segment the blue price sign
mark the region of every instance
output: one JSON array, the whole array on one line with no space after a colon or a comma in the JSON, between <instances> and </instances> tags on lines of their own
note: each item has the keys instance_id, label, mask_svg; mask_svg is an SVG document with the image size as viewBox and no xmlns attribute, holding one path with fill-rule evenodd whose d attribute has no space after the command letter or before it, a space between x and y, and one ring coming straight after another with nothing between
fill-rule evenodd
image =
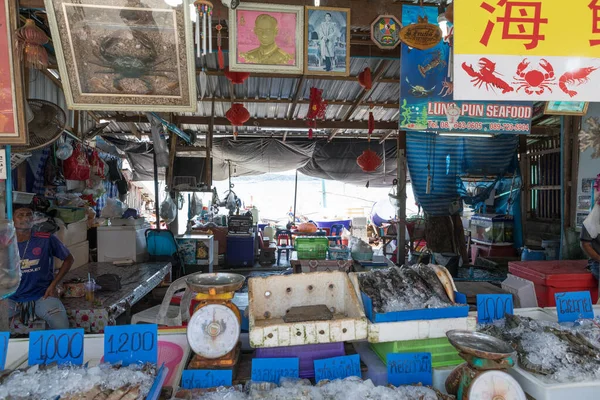
<instances>
[{"instance_id":1,"label":"blue price sign","mask_svg":"<svg viewBox=\"0 0 600 400\"><path fill-rule=\"evenodd\" d=\"M0 332L0 371L4 370L7 356L8 344L10 336L10 332Z\"/></svg>"},{"instance_id":2,"label":"blue price sign","mask_svg":"<svg viewBox=\"0 0 600 400\"><path fill-rule=\"evenodd\" d=\"M513 315L513 298L512 294L479 294L477 297L477 304L478 322L481 324L488 324L505 317L505 314Z\"/></svg>"},{"instance_id":3,"label":"blue price sign","mask_svg":"<svg viewBox=\"0 0 600 400\"><path fill-rule=\"evenodd\" d=\"M251 380L258 382L271 382L276 384L280 384L280 379L285 377L290 378L299 378L299 358L256 358L252 360L252 367Z\"/></svg>"},{"instance_id":4,"label":"blue price sign","mask_svg":"<svg viewBox=\"0 0 600 400\"><path fill-rule=\"evenodd\" d=\"M419 384L428 385L432 385L432 364L431 353L387 353L388 383L395 386Z\"/></svg>"},{"instance_id":5,"label":"blue price sign","mask_svg":"<svg viewBox=\"0 0 600 400\"><path fill-rule=\"evenodd\" d=\"M329 380L342 379L351 376L356 376L361 377L360 360L360 356L357 354L353 355L336 357L314 361L315 375L315 381L318 382L325 379Z\"/></svg>"},{"instance_id":6,"label":"blue price sign","mask_svg":"<svg viewBox=\"0 0 600 400\"><path fill-rule=\"evenodd\" d=\"M83 359L84 329L78 329L55 330L41 331L31 331L29 339L29 353L28 357L29 365L57 363L62 364L70 363L76 365L82 365Z\"/></svg>"},{"instance_id":7,"label":"blue price sign","mask_svg":"<svg viewBox=\"0 0 600 400\"><path fill-rule=\"evenodd\" d=\"M590 292L586 291L576 292L556 293L555 296L558 318L558 322L572 322L582 318L589 319L594 319L594 314Z\"/></svg>"},{"instance_id":8,"label":"blue price sign","mask_svg":"<svg viewBox=\"0 0 600 400\"><path fill-rule=\"evenodd\" d=\"M223 386L232 386L232 370L184 370L181 377L182 382L181 386L186 389L205 389Z\"/></svg>"},{"instance_id":9,"label":"blue price sign","mask_svg":"<svg viewBox=\"0 0 600 400\"><path fill-rule=\"evenodd\" d=\"M157 333L157 324L139 324L137 325L109 326L105 327L104 340L104 361L110 363L116 363L121 362L126 366L133 363L143 363L148 362L156 364L158 356Z\"/></svg>"}]
</instances>

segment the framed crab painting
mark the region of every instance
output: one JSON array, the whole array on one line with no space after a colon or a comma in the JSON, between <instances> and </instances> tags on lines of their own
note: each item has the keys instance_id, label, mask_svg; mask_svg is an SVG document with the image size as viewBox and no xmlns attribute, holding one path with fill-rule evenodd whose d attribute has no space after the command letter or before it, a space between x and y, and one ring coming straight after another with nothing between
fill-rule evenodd
<instances>
[{"instance_id":1,"label":"framed crab painting","mask_svg":"<svg viewBox=\"0 0 600 400\"><path fill-rule=\"evenodd\" d=\"M173 6L161 0L45 0L46 8L63 87L68 108L79 110L135 111L192 112L196 111L197 101L194 49L190 9L182 2Z\"/></svg>"}]
</instances>

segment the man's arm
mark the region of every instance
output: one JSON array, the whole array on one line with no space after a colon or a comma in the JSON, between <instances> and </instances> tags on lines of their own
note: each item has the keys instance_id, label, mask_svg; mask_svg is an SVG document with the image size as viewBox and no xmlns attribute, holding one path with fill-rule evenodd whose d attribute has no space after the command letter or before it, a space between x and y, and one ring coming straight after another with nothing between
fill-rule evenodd
<instances>
[{"instance_id":1,"label":"man's arm","mask_svg":"<svg viewBox=\"0 0 600 400\"><path fill-rule=\"evenodd\" d=\"M65 258L61 267L58 273L46 291L44 297L44 299L50 296L55 296L56 287L61 281L64 277L69 271L74 262L74 258L70 253L67 258Z\"/></svg>"},{"instance_id":2,"label":"man's arm","mask_svg":"<svg viewBox=\"0 0 600 400\"><path fill-rule=\"evenodd\" d=\"M600 254L597 253L594 249L591 243L592 242L582 240L580 243L581 243L581 247L584 252L589 258L594 260L600 262Z\"/></svg>"}]
</instances>

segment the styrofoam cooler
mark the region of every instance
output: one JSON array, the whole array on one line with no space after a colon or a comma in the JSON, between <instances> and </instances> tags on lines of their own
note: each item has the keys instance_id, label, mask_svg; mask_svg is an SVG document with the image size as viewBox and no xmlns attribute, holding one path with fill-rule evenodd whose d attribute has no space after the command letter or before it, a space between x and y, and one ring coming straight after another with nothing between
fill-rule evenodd
<instances>
[{"instance_id":1,"label":"styrofoam cooler","mask_svg":"<svg viewBox=\"0 0 600 400\"><path fill-rule=\"evenodd\" d=\"M502 289L512 294L516 297L518 303L513 306L518 308L524 308L537 307L538 305L536 295L535 286L532 281L509 274L507 274L507 278L501 284Z\"/></svg>"},{"instance_id":2,"label":"styrofoam cooler","mask_svg":"<svg viewBox=\"0 0 600 400\"><path fill-rule=\"evenodd\" d=\"M77 222L64 225L61 225L55 235L56 235L63 244L67 247L76 244L81 243L87 240L87 231L88 227L87 222L87 218Z\"/></svg>"},{"instance_id":3,"label":"styrofoam cooler","mask_svg":"<svg viewBox=\"0 0 600 400\"><path fill-rule=\"evenodd\" d=\"M66 246L74 258L74 262L72 266L71 265L71 270L76 269L88 263L89 261L89 243L87 240L73 245ZM54 260L54 269L57 270L62 267L63 261L55 257Z\"/></svg>"},{"instance_id":4,"label":"styrofoam cooler","mask_svg":"<svg viewBox=\"0 0 600 400\"><path fill-rule=\"evenodd\" d=\"M133 226L101 226L97 228L98 254L98 262L110 262L130 259L136 262L144 262L147 258L147 250L145 234L148 227L137 228Z\"/></svg>"},{"instance_id":5,"label":"styrofoam cooler","mask_svg":"<svg viewBox=\"0 0 600 400\"><path fill-rule=\"evenodd\" d=\"M314 361L329 358L341 356L345 355L344 342L339 342L335 343L331 343L307 345L266 348L257 348L254 357L257 358L299 358L299 374L300 378L312 378L315 376Z\"/></svg>"}]
</instances>

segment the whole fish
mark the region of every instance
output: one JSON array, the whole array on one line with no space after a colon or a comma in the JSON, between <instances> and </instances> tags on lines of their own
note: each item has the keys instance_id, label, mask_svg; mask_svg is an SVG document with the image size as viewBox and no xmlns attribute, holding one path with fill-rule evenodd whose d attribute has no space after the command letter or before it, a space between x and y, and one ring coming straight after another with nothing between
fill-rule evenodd
<instances>
[{"instance_id":1,"label":"whole fish","mask_svg":"<svg viewBox=\"0 0 600 400\"><path fill-rule=\"evenodd\" d=\"M419 276L423 278L435 293L441 300L450 303L454 302L449 298L445 288L435 271L431 265L421 264L416 264L408 267L409 269L414 271L419 274Z\"/></svg>"}]
</instances>

